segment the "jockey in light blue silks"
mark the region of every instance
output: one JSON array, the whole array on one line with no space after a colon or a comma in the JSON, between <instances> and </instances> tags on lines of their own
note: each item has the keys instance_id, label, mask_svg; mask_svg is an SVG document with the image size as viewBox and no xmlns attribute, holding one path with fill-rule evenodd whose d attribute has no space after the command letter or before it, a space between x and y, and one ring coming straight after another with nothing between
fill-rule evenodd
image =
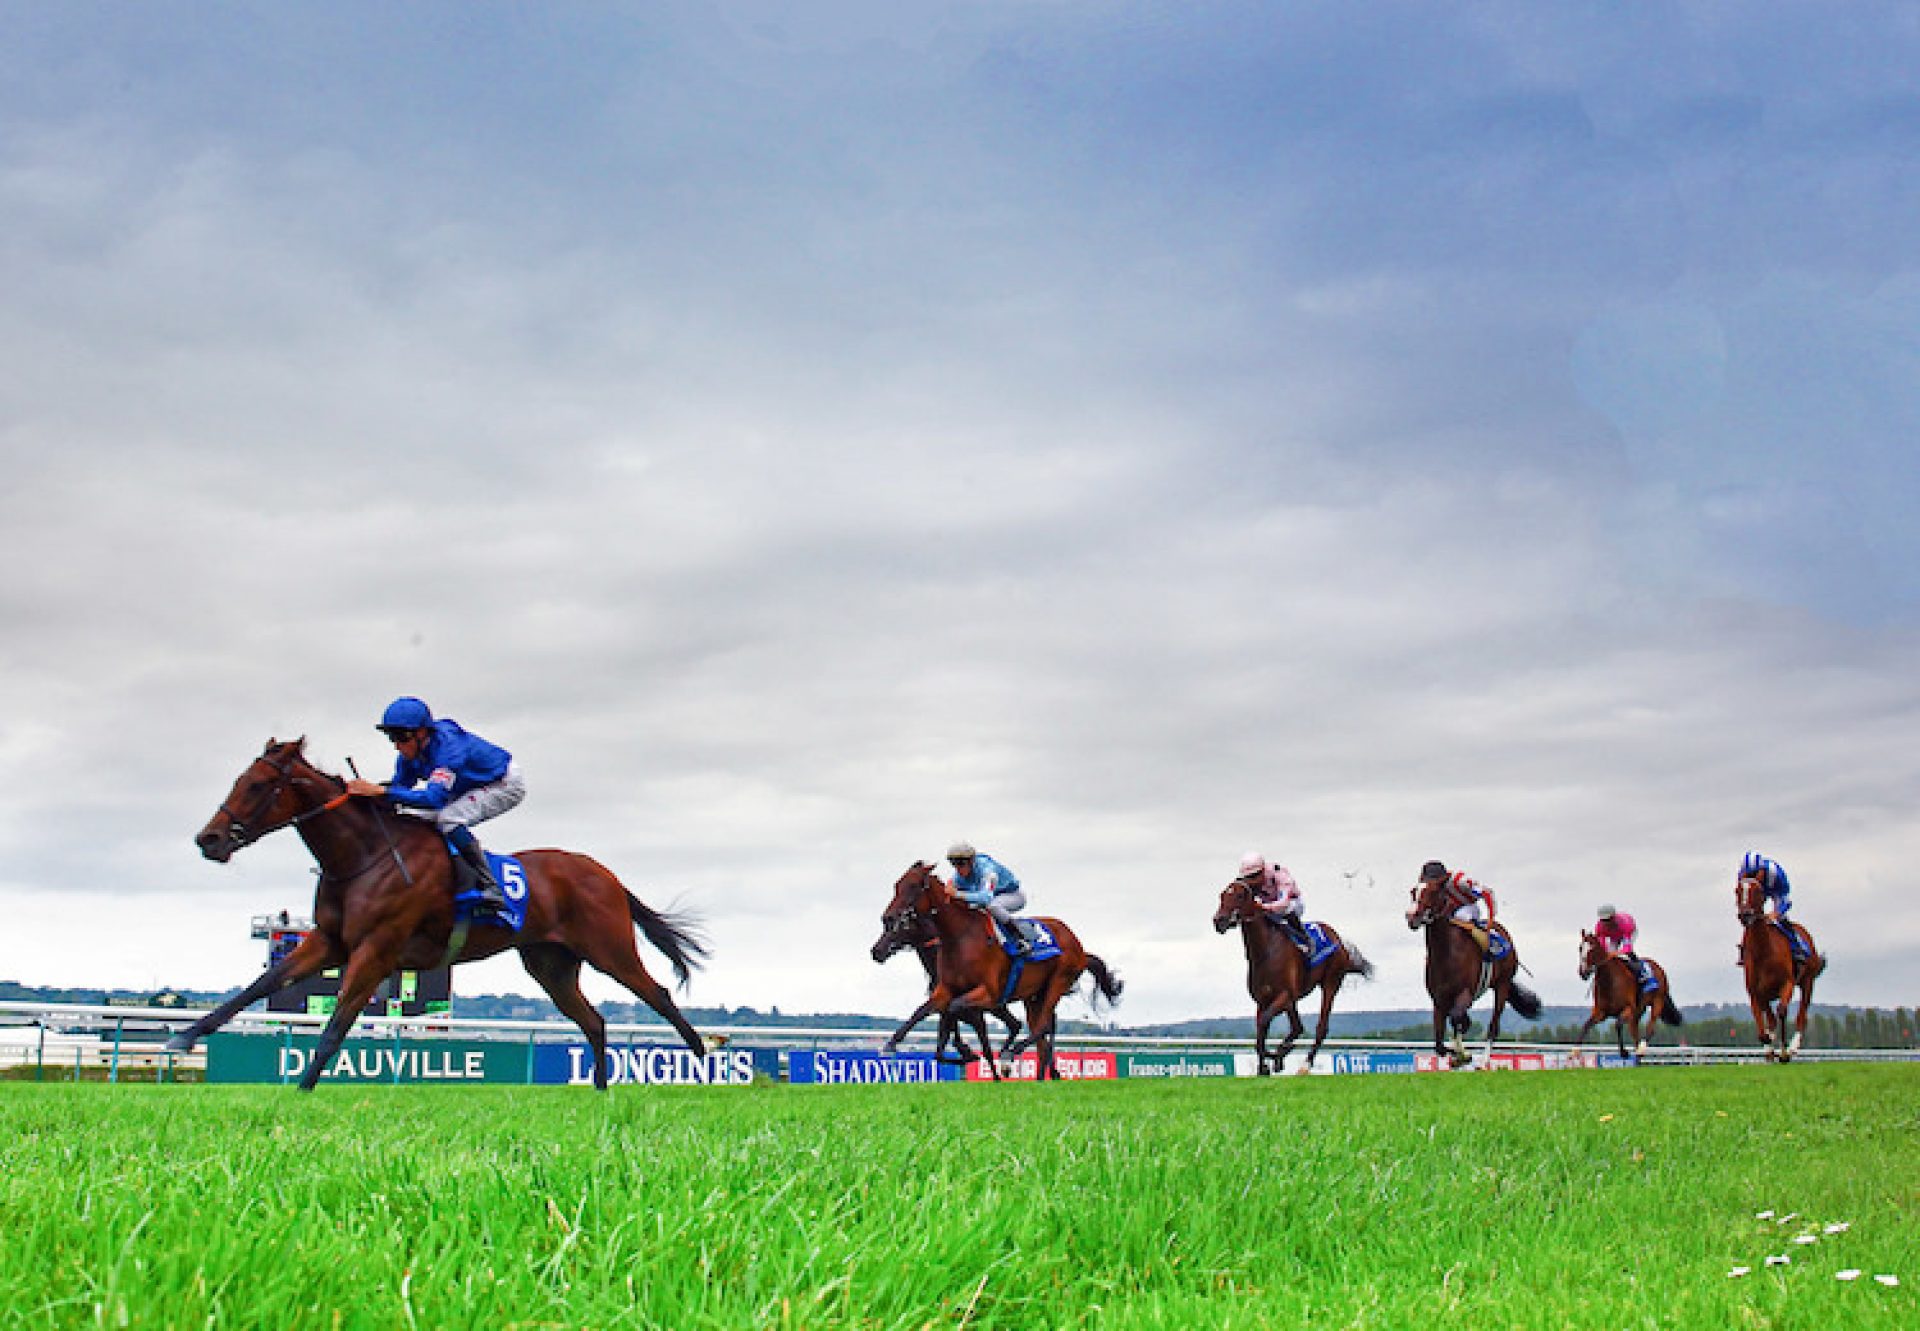
<instances>
[{"instance_id":1,"label":"jockey in light blue silks","mask_svg":"<svg viewBox=\"0 0 1920 1331\"><path fill-rule=\"evenodd\" d=\"M1766 900L1769 916L1777 922L1787 936L1795 960L1805 960L1809 954L1807 946L1798 929L1793 927L1788 920L1791 886L1787 873L1778 863L1759 853L1750 851L1745 855L1737 875L1738 881L1752 880L1758 882Z\"/></svg>"},{"instance_id":2,"label":"jockey in light blue silks","mask_svg":"<svg viewBox=\"0 0 1920 1331\"><path fill-rule=\"evenodd\" d=\"M956 896L970 905L989 912L1017 957L1024 957L1032 949L1014 924L1015 914L1026 906L1027 898L1016 876L1006 867L987 855L977 852L971 844L961 840L950 847L947 857L954 870L953 888Z\"/></svg>"},{"instance_id":3,"label":"jockey in light blue silks","mask_svg":"<svg viewBox=\"0 0 1920 1331\"><path fill-rule=\"evenodd\" d=\"M398 750L394 773L386 786L357 779L348 783L349 794L385 798L401 811L430 819L444 837L451 852L475 871L482 910L503 912L507 904L471 829L473 825L504 813L522 801L526 788L513 755L447 719L434 719L428 706L418 698L402 697L390 704L377 726Z\"/></svg>"}]
</instances>

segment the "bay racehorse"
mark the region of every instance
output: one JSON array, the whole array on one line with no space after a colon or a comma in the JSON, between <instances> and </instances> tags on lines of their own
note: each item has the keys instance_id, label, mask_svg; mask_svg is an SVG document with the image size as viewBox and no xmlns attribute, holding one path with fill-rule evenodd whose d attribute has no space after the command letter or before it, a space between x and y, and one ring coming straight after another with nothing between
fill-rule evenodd
<instances>
[{"instance_id":1,"label":"bay racehorse","mask_svg":"<svg viewBox=\"0 0 1920 1331\"><path fill-rule=\"evenodd\" d=\"M666 955L682 985L707 952L689 919L652 910L627 890L610 871L585 855L550 849L519 851L528 897L524 926L516 933L502 926L477 923L457 938L450 857L440 833L427 821L395 814L380 801L347 797L343 780L314 768L305 755L304 740L272 741L243 772L195 842L206 858L219 862L273 832L292 826L321 868L313 910L314 930L245 989L174 1037L168 1048L182 1052L263 997L332 967L345 966L338 1001L299 1084L311 1090L381 981L397 969L428 969L517 949L527 971L585 1035L594 1053L595 1087L606 1089L605 1023L577 983L583 961L618 981L667 1020L694 1054L705 1057L703 1040L640 960L634 937L635 925Z\"/></svg>"},{"instance_id":2,"label":"bay racehorse","mask_svg":"<svg viewBox=\"0 0 1920 1331\"><path fill-rule=\"evenodd\" d=\"M876 963L884 963L899 951L911 948L922 964L927 976L929 993L937 980L937 966L940 944L929 917L916 919L914 929L904 933L892 930L883 922L881 933L869 953ZM971 1063L977 1056L966 1045L957 1028L958 1021L965 1018L974 1028L984 1051L988 1049L985 1021L989 1013L998 1017L1006 1028L1008 1041L1015 1039L1023 1029L1020 1021L1003 1004L987 1011L975 1010L962 1014L942 1012L934 1052L935 1058L945 1061L945 1051L949 1043L953 1045L960 1063ZM924 1011L894 1031L885 1043L884 1050L891 1054L925 1014ZM997 1064L989 1057L988 1065L994 1079L1000 1078Z\"/></svg>"},{"instance_id":3,"label":"bay racehorse","mask_svg":"<svg viewBox=\"0 0 1920 1331\"><path fill-rule=\"evenodd\" d=\"M1625 957L1611 954L1594 932L1583 929L1578 972L1581 979L1592 982L1592 1009L1574 1042L1581 1045L1591 1027L1612 1018L1619 1052L1626 1056L1625 1034L1633 1039L1636 1056L1645 1056L1656 1016L1671 1026L1681 1026L1684 1017L1672 1000L1665 970L1658 962L1643 957L1658 986L1651 991L1643 990L1634 968Z\"/></svg>"},{"instance_id":4,"label":"bay racehorse","mask_svg":"<svg viewBox=\"0 0 1920 1331\"><path fill-rule=\"evenodd\" d=\"M1800 1050L1815 980L1823 973L1828 961L1815 947L1809 930L1791 921L1778 925L1765 913L1763 888L1757 879L1741 878L1735 888L1736 917L1744 928L1739 955L1759 1040L1769 1061L1787 1061ZM1806 944L1806 959L1796 959L1783 929L1793 929ZM1787 1039L1788 1016L1796 986L1802 994L1790 1043Z\"/></svg>"},{"instance_id":5,"label":"bay racehorse","mask_svg":"<svg viewBox=\"0 0 1920 1331\"><path fill-rule=\"evenodd\" d=\"M1247 883L1236 879L1223 890L1212 922L1218 934L1240 926L1248 963L1247 989L1256 1006L1256 1050L1259 1076L1278 1072L1304 1030L1297 1005L1318 986L1321 992L1320 1015L1302 1073L1308 1070L1327 1036L1333 1002L1342 982L1352 973L1371 980L1374 967L1354 948L1344 943L1330 926L1320 925L1337 949L1318 965L1309 967L1306 957L1281 928L1273 924ZM1279 1048L1269 1051L1267 1040L1270 1024L1283 1012L1291 1026Z\"/></svg>"},{"instance_id":6,"label":"bay racehorse","mask_svg":"<svg viewBox=\"0 0 1920 1331\"><path fill-rule=\"evenodd\" d=\"M1450 917L1462 903L1443 880L1429 880L1412 889L1413 904L1405 919L1410 930L1425 929L1427 953L1426 980L1434 1011L1434 1049L1457 1067L1472 1061L1462 1041L1470 1022L1469 1008L1483 994L1491 990L1495 1002L1487 1032L1487 1051L1490 1055L1504 1009L1510 1003L1521 1016L1532 1020L1541 1014L1540 998L1517 981L1519 954L1504 926L1494 922L1489 926L1509 943L1506 956L1491 962L1466 926ZM1453 1032L1450 1044L1445 1037L1449 1023Z\"/></svg>"},{"instance_id":7,"label":"bay racehorse","mask_svg":"<svg viewBox=\"0 0 1920 1331\"><path fill-rule=\"evenodd\" d=\"M1002 1052L1007 1057L1031 1044L1037 1045L1040 1079L1059 1077L1055 1058L1055 1025L1057 1004L1085 973L1094 976L1096 1001L1118 1002L1124 985L1099 957L1086 951L1072 930L1055 918L1038 917L1060 946L1060 955L1044 961L1029 961L1022 967L1014 993L1005 993L1012 965L991 916L960 901L928 862L917 862L898 879L882 922L886 931L909 937L926 920L939 940L934 990L902 1029L909 1029L931 1012L963 1014L987 1010L1016 999L1025 1005L1028 1034Z\"/></svg>"}]
</instances>

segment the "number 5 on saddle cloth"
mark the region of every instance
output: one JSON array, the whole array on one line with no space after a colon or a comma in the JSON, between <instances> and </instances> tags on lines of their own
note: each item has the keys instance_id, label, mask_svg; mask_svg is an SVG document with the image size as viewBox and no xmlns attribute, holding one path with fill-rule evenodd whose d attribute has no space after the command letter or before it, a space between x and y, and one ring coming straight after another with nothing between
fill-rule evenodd
<instances>
[{"instance_id":1,"label":"number 5 on saddle cloth","mask_svg":"<svg viewBox=\"0 0 1920 1331\"><path fill-rule=\"evenodd\" d=\"M503 926L516 933L524 926L529 898L528 883L524 867L514 857L484 852L495 882L499 884L506 904L503 911L484 911L476 914L481 895L473 869L457 855L452 858L456 874L454 896L456 922L477 923Z\"/></svg>"}]
</instances>

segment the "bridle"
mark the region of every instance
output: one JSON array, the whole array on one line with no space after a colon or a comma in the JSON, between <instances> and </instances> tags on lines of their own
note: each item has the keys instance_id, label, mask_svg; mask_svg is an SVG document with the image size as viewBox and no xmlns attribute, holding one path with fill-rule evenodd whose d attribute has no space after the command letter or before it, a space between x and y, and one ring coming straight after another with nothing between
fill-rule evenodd
<instances>
[{"instance_id":1,"label":"bridle","mask_svg":"<svg viewBox=\"0 0 1920 1331\"><path fill-rule=\"evenodd\" d=\"M229 819L226 835L230 850L236 851L252 844L277 831L300 824L341 807L351 797L342 792L322 803L295 813L283 820L255 831L249 828L246 821L223 800L216 810ZM274 775L273 783L256 804L256 816L273 807L283 792L298 784L304 777L292 770L294 760L299 756L298 748L290 745L274 760L263 754L248 769L265 764Z\"/></svg>"},{"instance_id":2,"label":"bridle","mask_svg":"<svg viewBox=\"0 0 1920 1331\"><path fill-rule=\"evenodd\" d=\"M923 914L918 904L940 880L931 870L926 870L908 905L897 912L883 917L883 933L887 938L896 940L893 950L897 951L916 942L914 935L923 931L924 925L931 922L931 910Z\"/></svg>"},{"instance_id":3,"label":"bridle","mask_svg":"<svg viewBox=\"0 0 1920 1331\"><path fill-rule=\"evenodd\" d=\"M1410 927L1433 924L1445 910L1447 888L1445 884L1423 882L1411 890L1412 906L1407 916Z\"/></svg>"},{"instance_id":4,"label":"bridle","mask_svg":"<svg viewBox=\"0 0 1920 1331\"><path fill-rule=\"evenodd\" d=\"M1580 953L1579 978L1586 980L1592 979L1608 960L1616 959L1613 954L1608 954L1595 961L1594 952L1599 946L1598 938L1594 935L1583 931Z\"/></svg>"},{"instance_id":5,"label":"bridle","mask_svg":"<svg viewBox=\"0 0 1920 1331\"><path fill-rule=\"evenodd\" d=\"M1750 926L1760 919L1764 912L1764 893L1758 879L1744 877L1737 880L1735 890L1736 918L1741 925Z\"/></svg>"},{"instance_id":6,"label":"bridle","mask_svg":"<svg viewBox=\"0 0 1920 1331\"><path fill-rule=\"evenodd\" d=\"M1251 886L1244 880L1236 879L1223 890L1223 898L1231 894L1237 894L1237 899L1228 911L1215 915L1216 928L1220 930L1257 919L1260 913Z\"/></svg>"}]
</instances>

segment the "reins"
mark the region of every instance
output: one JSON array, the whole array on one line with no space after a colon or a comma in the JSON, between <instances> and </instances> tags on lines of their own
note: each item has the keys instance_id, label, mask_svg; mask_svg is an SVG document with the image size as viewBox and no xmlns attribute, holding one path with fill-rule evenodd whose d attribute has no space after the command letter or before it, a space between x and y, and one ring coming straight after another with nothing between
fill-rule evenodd
<instances>
[{"instance_id":1,"label":"reins","mask_svg":"<svg viewBox=\"0 0 1920 1331\"><path fill-rule=\"evenodd\" d=\"M344 806L352 798L344 791L319 805L296 813L283 821L255 832L223 800L217 809L229 818L229 838L237 849L245 848L280 830L298 825ZM290 757L283 761L269 764L276 777L275 785L261 804L269 807L282 790L295 782Z\"/></svg>"}]
</instances>

